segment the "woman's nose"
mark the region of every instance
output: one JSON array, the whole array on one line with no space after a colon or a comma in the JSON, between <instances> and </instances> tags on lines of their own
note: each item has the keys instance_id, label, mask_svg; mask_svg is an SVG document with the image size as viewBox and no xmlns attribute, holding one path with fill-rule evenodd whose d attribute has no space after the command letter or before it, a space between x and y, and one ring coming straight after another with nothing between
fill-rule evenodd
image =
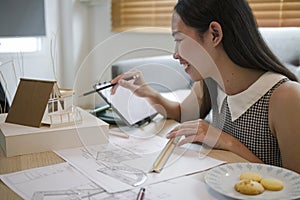
<instances>
[{"instance_id":1,"label":"woman's nose","mask_svg":"<svg viewBox=\"0 0 300 200\"><path fill-rule=\"evenodd\" d=\"M173 54L173 58L176 59L180 59L180 54L179 56L178 52L174 52Z\"/></svg>"}]
</instances>

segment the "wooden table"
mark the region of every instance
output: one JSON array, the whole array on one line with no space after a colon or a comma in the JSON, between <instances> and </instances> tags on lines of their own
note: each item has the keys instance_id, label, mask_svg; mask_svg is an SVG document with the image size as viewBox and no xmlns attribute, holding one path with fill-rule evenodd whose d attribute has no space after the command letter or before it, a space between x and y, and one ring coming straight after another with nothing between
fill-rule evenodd
<instances>
[{"instance_id":1,"label":"wooden table","mask_svg":"<svg viewBox=\"0 0 300 200\"><path fill-rule=\"evenodd\" d=\"M4 174L32 168L45 166L64 162L64 160L58 156L54 152L48 151L49 152L36 153L18 156L10 157L5 157L5 156L1 148L0 150L0 174ZM246 160L240 157L233 153L227 151L219 150L212 150L208 155L211 157L231 163L240 162L247 162ZM1 181L0 184L0 200L21 200L21 198L9 188ZM156 128L160 129L163 125L164 128L174 123L169 121L165 122L161 125L159 120L154 123L155 124L143 128L147 131L146 129L151 129Z\"/></svg>"}]
</instances>

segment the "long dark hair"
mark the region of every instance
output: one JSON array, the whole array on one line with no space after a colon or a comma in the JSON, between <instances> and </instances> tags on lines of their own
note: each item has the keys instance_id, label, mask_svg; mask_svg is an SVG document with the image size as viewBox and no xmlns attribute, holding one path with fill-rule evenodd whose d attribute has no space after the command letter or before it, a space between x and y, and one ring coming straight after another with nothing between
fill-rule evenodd
<instances>
[{"instance_id":1,"label":"long dark hair","mask_svg":"<svg viewBox=\"0 0 300 200\"><path fill-rule=\"evenodd\" d=\"M297 81L297 79L295 75L283 65L266 44L258 30L257 25L251 10L246 0L179 0L174 9L179 15L185 24L196 29L200 36L207 31L211 22L216 21L221 25L223 33L223 38L222 43L225 51L233 62L242 67L276 72L287 76L290 80Z\"/></svg>"}]
</instances>

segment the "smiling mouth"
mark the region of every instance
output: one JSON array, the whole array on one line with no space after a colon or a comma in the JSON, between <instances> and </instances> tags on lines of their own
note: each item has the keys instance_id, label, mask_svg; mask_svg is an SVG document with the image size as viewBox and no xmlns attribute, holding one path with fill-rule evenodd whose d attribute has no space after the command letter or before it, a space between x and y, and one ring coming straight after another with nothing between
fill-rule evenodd
<instances>
[{"instance_id":1,"label":"smiling mouth","mask_svg":"<svg viewBox=\"0 0 300 200\"><path fill-rule=\"evenodd\" d=\"M184 69L186 69L191 65L187 63L182 65L184 66Z\"/></svg>"}]
</instances>

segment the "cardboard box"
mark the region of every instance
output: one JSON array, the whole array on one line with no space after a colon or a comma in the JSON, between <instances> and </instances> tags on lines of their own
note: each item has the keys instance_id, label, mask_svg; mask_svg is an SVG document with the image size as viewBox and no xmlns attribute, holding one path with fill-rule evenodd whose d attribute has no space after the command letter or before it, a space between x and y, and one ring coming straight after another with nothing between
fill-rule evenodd
<instances>
[{"instance_id":1,"label":"cardboard box","mask_svg":"<svg viewBox=\"0 0 300 200\"><path fill-rule=\"evenodd\" d=\"M33 127L4 122L7 114L1 114L0 117L1 121L0 126L0 144L7 157L26 154L68 148L74 148L74 147L94 145L108 143L108 133L109 125L86 111L79 109L81 113L83 121L77 124L68 126L56 128L50 128L49 126Z\"/></svg>"}]
</instances>

